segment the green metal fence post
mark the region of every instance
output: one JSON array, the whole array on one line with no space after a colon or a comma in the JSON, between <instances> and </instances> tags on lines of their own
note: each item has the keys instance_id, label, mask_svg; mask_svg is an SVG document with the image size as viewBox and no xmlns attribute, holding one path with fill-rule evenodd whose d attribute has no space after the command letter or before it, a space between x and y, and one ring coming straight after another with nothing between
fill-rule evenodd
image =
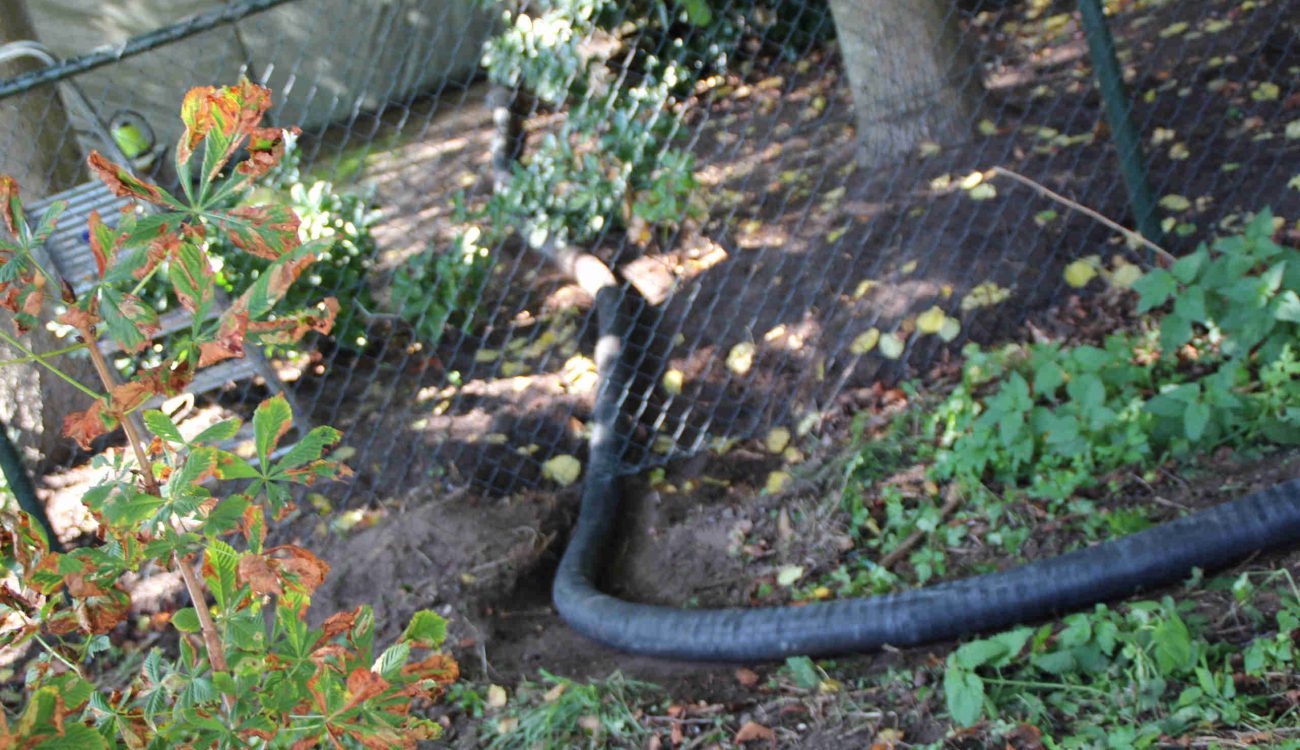
<instances>
[{"instance_id":1,"label":"green metal fence post","mask_svg":"<svg viewBox=\"0 0 1300 750\"><path fill-rule=\"evenodd\" d=\"M1106 21L1100 0L1079 0L1079 7L1094 72L1114 144L1117 149L1122 172L1138 231L1153 242L1159 242L1163 234L1155 211L1156 205L1147 174L1145 157L1140 136L1131 118L1131 103L1126 93L1116 53L1114 41Z\"/></svg>"}]
</instances>

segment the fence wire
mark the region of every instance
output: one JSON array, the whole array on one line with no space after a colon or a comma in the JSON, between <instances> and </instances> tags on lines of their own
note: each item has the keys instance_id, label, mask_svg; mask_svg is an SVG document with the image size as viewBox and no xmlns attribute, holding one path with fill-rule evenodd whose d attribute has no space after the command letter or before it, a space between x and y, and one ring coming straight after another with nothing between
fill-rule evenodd
<instances>
[{"instance_id":1,"label":"fence wire","mask_svg":"<svg viewBox=\"0 0 1300 750\"><path fill-rule=\"evenodd\" d=\"M1107 230L988 170L1009 168L1131 226L1135 221L1075 2L937 2L963 40L939 55L941 68L979 96L958 130L922 137L904 151L863 144L863 129L898 132L952 103L921 83L895 82L880 89L908 94L903 100L855 100L831 9L819 0L711 0L693 3L625 3L573 45L600 52L601 80L615 88L634 85L647 59L703 48L692 84L654 113L661 148L689 154L695 187L676 212L642 226L630 194L575 244L615 269L642 307L635 342L641 376L625 395L628 473L781 425L806 432L833 404L877 383L928 372L968 342L995 343L1075 294L1061 274L1068 263L1095 255L1100 268L1150 259ZM78 57L55 21L31 6L32 29L70 61L36 71L0 69L0 122L37 124L0 133L5 168L36 195L53 194L88 180L77 164L98 139L95 117L112 130L140 122L155 135L136 166L166 182L168 154L181 128L175 112L186 89L248 77L274 90L276 124L301 126L295 205L355 246L318 285L345 301L335 337L314 340L299 353L274 352L281 376L315 422L343 429L356 477L337 491L351 502L376 501L411 489L470 485L493 495L555 485L554 457L581 456L594 385L595 326L590 300L530 247L526 228L506 233L484 209L502 175L492 163L515 113L519 164L528 167L550 139L575 137L564 127L577 102L557 103L522 84L489 80L481 63L485 43L513 28L497 4L449 0L289 0L225 5ZM1108 0L1105 8L1165 245L1176 253L1242 224L1249 213L1271 205L1290 244L1300 236L1300 3L1290 0ZM216 404L246 414L266 388L245 382L218 393ZM915 75L904 41L876 75ZM693 44L725 22L723 41Z\"/></svg>"}]
</instances>

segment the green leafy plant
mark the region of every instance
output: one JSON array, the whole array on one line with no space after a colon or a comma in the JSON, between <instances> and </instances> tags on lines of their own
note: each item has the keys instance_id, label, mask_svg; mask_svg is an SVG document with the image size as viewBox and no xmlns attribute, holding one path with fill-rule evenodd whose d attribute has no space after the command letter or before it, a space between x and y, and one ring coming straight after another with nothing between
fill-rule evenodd
<instances>
[{"instance_id":1,"label":"green leafy plant","mask_svg":"<svg viewBox=\"0 0 1300 750\"><path fill-rule=\"evenodd\" d=\"M962 544L972 520L988 527L981 539L1016 556L1037 518L1022 517L1028 504L1052 517L1068 517L1085 538L1135 531L1149 522L1140 508L1097 513L1096 502L1078 494L1124 469L1140 474L1161 463L1217 448L1300 443L1300 368L1295 347L1300 315L1300 251L1273 241L1274 217L1265 209L1252 220L1241 235L1222 238L1169 265L1137 275L1132 287L1139 319L1131 328L1111 334L1097 345L1011 344L990 350L968 344L960 383L942 398L897 419L884 440L865 441L855 432L856 454L846 463L843 507L857 541L883 555L918 531L925 540L906 556L916 584L947 571L947 550ZM868 563L840 566L822 583L846 595L894 590L910 581L894 571ZM892 488L872 489L883 476L880 467L899 467L920 462L935 488L925 497L904 496ZM954 513L956 523L943 523L938 485L955 484L967 498ZM923 399L917 386L909 386L909 400Z\"/></svg>"},{"instance_id":2,"label":"green leafy plant","mask_svg":"<svg viewBox=\"0 0 1300 750\"><path fill-rule=\"evenodd\" d=\"M1058 737L1052 747L1156 747L1163 739L1221 725L1282 726L1286 720L1278 715L1271 676L1294 669L1298 654L1289 636L1300 623L1300 604L1293 583L1278 590L1281 606L1272 618L1259 617L1261 628L1276 627L1276 635L1266 633L1249 642L1243 656L1236 644L1213 638L1190 601L1177 604L1171 599L1134 602L1117 611L1100 604L1091 612L1067 616L1060 627L1018 628L963 644L947 657L943 680L945 703L954 722L968 727L988 715L1026 721L1050 730Z\"/></svg>"},{"instance_id":3,"label":"green leafy plant","mask_svg":"<svg viewBox=\"0 0 1300 750\"><path fill-rule=\"evenodd\" d=\"M341 435L331 427L316 427L282 452L277 447L290 428L291 410L282 396L259 405L252 420L257 461L250 462L219 447L239 430L239 420L226 420L190 437L163 412L142 409L149 399L182 391L201 367L243 354L246 346L291 345L310 331L328 332L340 307L335 299L285 311L293 285L332 244L330 238L301 243L298 216L285 203L249 204L240 199L283 155L285 131L258 126L270 103L270 92L245 80L233 87L193 89L181 108L185 129L175 153L184 196L174 196L93 152L88 164L114 193L154 207L152 213L129 212L112 228L92 213L88 232L98 271L94 285L81 296L33 257L64 208L58 204L33 223L24 211L15 181L0 176L0 212L12 238L0 240L0 303L11 311L20 330L40 323L49 293L57 291L64 307L57 320L75 330L100 375L102 391L77 383L93 404L65 420L65 433L83 446L120 425L127 447L94 459L103 476L82 499L98 523L99 544L54 554L26 515L3 516L8 582L0 595L1 645L40 647L26 672L25 708L0 722L0 745L37 748L178 747L408 747L439 734L440 725L411 713L413 702L434 700L457 675L457 663L439 651L447 624L433 612L417 612L399 640L382 650L375 642L373 616L367 606L336 614L312 628L304 615L329 566L307 550L293 545L265 546L268 522L291 510L293 487L347 474L346 468L326 455ZM178 636L176 652L149 651L127 684L103 685L96 678L113 652L105 636L126 618L131 601L122 577L152 566L178 573L193 605L172 613L170 624ZM157 312L139 296L152 279L164 279L193 322L158 362L118 385L96 343L103 331L128 353L144 350L158 330ZM265 264L215 320L209 320L219 280L211 233L218 229L236 251L259 257ZM52 356L27 351L9 333L0 336L41 365L59 373ZM213 491L210 480L237 480L239 491ZM241 147L249 156L231 166Z\"/></svg>"},{"instance_id":4,"label":"green leafy plant","mask_svg":"<svg viewBox=\"0 0 1300 750\"><path fill-rule=\"evenodd\" d=\"M395 272L390 289L391 298L390 307L412 327L417 338L435 348L449 325L466 330L478 305L491 265L488 248L476 244L479 230L472 228L466 232L457 235L449 247L439 252L431 249L407 259Z\"/></svg>"}]
</instances>

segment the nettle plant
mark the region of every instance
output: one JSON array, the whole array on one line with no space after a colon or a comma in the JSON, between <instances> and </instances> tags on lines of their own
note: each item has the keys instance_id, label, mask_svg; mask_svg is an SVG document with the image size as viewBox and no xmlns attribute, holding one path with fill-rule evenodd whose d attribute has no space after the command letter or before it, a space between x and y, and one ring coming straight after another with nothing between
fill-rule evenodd
<instances>
[{"instance_id":1,"label":"nettle plant","mask_svg":"<svg viewBox=\"0 0 1300 750\"><path fill-rule=\"evenodd\" d=\"M188 437L164 412L141 409L152 398L180 393L202 367L243 353L245 346L289 345L311 331L328 332L339 307L332 298L296 312L268 315L302 274L329 248L329 241L299 242L299 218L284 204L251 205L235 200L282 158L286 131L258 126L271 103L270 91L244 80L232 87L193 89L185 98L181 115L186 128L175 152L183 196L173 196L92 152L88 164L113 192L151 210L129 209L111 223L92 213L88 232L99 278L84 296L35 260L65 206L55 205L34 223L24 212L15 181L0 177L0 210L12 239L0 239L0 303L10 310L20 331L40 324L50 292L58 292L64 308L57 321L76 330L102 381L97 387L79 384L92 404L65 421L65 432L83 446L120 425L128 444L94 460L105 475L82 499L98 524L98 544L56 554L26 515L3 517L6 579L0 587L0 646L39 648L26 670L25 705L16 716L0 716L0 746L29 748L314 747L408 747L439 734L440 726L411 710L436 698L458 675L457 663L440 651L446 622L432 612L418 612L397 642L379 651L372 612L364 606L330 616L319 628L307 625L306 609L330 567L305 548L265 545L268 523L292 510L292 487L349 473L325 454L341 435L331 427L317 427L281 453L277 448L291 426L291 410L282 396L262 402L252 418L257 460L252 463L219 447L241 427L233 418ZM111 677L109 633L127 618L131 603L122 579L129 573L161 570L178 573L192 603L169 618L178 640L171 654L153 648L128 683ZM157 313L138 296L154 277L164 277L194 322L171 346L164 361L118 385L96 344L102 331L128 351L141 351L158 330ZM266 267L215 319L214 227L237 249L266 261ZM54 370L48 358L26 351L27 359Z\"/></svg>"}]
</instances>

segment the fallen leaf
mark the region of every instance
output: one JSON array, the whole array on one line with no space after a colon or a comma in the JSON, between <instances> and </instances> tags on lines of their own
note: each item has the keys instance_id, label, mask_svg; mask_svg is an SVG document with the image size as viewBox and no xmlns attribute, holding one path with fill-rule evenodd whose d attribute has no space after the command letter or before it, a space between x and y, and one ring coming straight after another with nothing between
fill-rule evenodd
<instances>
[{"instance_id":1,"label":"fallen leaf","mask_svg":"<svg viewBox=\"0 0 1300 750\"><path fill-rule=\"evenodd\" d=\"M880 354L888 359L898 359L902 354L904 350L904 342L895 333L890 333L880 336L879 343Z\"/></svg>"},{"instance_id":2,"label":"fallen leaf","mask_svg":"<svg viewBox=\"0 0 1300 750\"><path fill-rule=\"evenodd\" d=\"M681 370L671 369L664 373L662 380L662 385L665 391L671 395L677 395L681 393L684 380L684 375Z\"/></svg>"},{"instance_id":3,"label":"fallen leaf","mask_svg":"<svg viewBox=\"0 0 1300 750\"><path fill-rule=\"evenodd\" d=\"M789 587L803 577L805 571L803 566L793 565L787 565L778 569L777 578L777 583L782 586Z\"/></svg>"},{"instance_id":4,"label":"fallen leaf","mask_svg":"<svg viewBox=\"0 0 1300 750\"><path fill-rule=\"evenodd\" d=\"M504 707L507 702L507 694L505 689L501 686L492 683L487 690L487 707L494 709Z\"/></svg>"},{"instance_id":5,"label":"fallen leaf","mask_svg":"<svg viewBox=\"0 0 1300 750\"><path fill-rule=\"evenodd\" d=\"M765 484L765 492L769 494L775 494L781 492L789 482L791 478L786 472L778 471L774 471L769 474Z\"/></svg>"},{"instance_id":6,"label":"fallen leaf","mask_svg":"<svg viewBox=\"0 0 1300 750\"><path fill-rule=\"evenodd\" d=\"M767 435L765 439L765 446L768 452L775 454L783 452L792 437L789 430L783 427L774 427Z\"/></svg>"},{"instance_id":7,"label":"fallen leaf","mask_svg":"<svg viewBox=\"0 0 1300 750\"><path fill-rule=\"evenodd\" d=\"M1167 210L1177 212L1185 211L1191 207L1191 201L1187 198L1181 195L1175 194L1171 194L1162 197L1159 201L1159 205Z\"/></svg>"},{"instance_id":8,"label":"fallen leaf","mask_svg":"<svg viewBox=\"0 0 1300 750\"><path fill-rule=\"evenodd\" d=\"M937 333L942 327L945 317L944 311L939 306L933 306L917 316L917 327L922 333L929 334Z\"/></svg>"},{"instance_id":9,"label":"fallen leaf","mask_svg":"<svg viewBox=\"0 0 1300 750\"><path fill-rule=\"evenodd\" d=\"M542 476L563 486L569 486L578 479L582 469L581 461L570 455L562 454L553 457L542 464Z\"/></svg>"},{"instance_id":10,"label":"fallen leaf","mask_svg":"<svg viewBox=\"0 0 1300 750\"><path fill-rule=\"evenodd\" d=\"M726 357L726 366L733 372L738 375L743 375L747 373L752 366L755 352L755 346L751 343L745 342L734 345Z\"/></svg>"},{"instance_id":11,"label":"fallen leaf","mask_svg":"<svg viewBox=\"0 0 1300 750\"><path fill-rule=\"evenodd\" d=\"M737 743L743 743L756 740L760 740L775 741L775 735L772 729L764 726L750 720L738 730L733 741Z\"/></svg>"},{"instance_id":12,"label":"fallen leaf","mask_svg":"<svg viewBox=\"0 0 1300 750\"><path fill-rule=\"evenodd\" d=\"M961 328L960 320L950 317L945 317L937 333L940 339L946 342L951 342L960 334Z\"/></svg>"},{"instance_id":13,"label":"fallen leaf","mask_svg":"<svg viewBox=\"0 0 1300 750\"><path fill-rule=\"evenodd\" d=\"M749 669L743 667L736 670L735 676L739 684L745 687L754 687L760 680L760 676L755 672Z\"/></svg>"},{"instance_id":14,"label":"fallen leaf","mask_svg":"<svg viewBox=\"0 0 1300 750\"><path fill-rule=\"evenodd\" d=\"M1091 279L1095 277L1097 272L1093 265L1085 260L1076 260L1068 265L1064 271L1064 280L1072 287L1077 288L1081 288L1087 285Z\"/></svg>"}]
</instances>

